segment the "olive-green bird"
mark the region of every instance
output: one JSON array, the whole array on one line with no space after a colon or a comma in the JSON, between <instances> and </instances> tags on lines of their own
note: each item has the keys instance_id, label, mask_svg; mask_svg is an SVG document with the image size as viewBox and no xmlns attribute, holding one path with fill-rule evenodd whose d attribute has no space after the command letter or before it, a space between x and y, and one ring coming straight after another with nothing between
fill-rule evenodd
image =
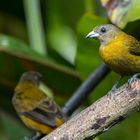
<instances>
[{"instance_id":1,"label":"olive-green bird","mask_svg":"<svg viewBox=\"0 0 140 140\"><path fill-rule=\"evenodd\" d=\"M37 72L31 71L29 72L25 72L21 77L15 89L15 92L12 101L17 113L26 126L34 130L43 134L47 134L49 133L59 126L64 123L65 119L65 117L58 105L50 98L39 88L41 76L41 74Z\"/></svg>"}]
</instances>

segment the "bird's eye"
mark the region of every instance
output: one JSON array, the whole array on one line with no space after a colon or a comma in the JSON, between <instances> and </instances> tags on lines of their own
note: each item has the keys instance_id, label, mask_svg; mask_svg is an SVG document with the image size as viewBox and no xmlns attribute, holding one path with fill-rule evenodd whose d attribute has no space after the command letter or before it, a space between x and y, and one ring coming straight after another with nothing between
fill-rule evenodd
<instances>
[{"instance_id":1,"label":"bird's eye","mask_svg":"<svg viewBox=\"0 0 140 140\"><path fill-rule=\"evenodd\" d=\"M103 33L107 32L106 31L106 28L104 27L102 27L100 31Z\"/></svg>"}]
</instances>

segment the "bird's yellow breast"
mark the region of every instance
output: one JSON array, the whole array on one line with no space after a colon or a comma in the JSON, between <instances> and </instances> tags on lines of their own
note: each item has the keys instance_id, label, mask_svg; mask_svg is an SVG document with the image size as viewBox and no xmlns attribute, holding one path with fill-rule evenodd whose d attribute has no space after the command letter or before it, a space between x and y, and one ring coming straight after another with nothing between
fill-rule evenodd
<instances>
[{"instance_id":1,"label":"bird's yellow breast","mask_svg":"<svg viewBox=\"0 0 140 140\"><path fill-rule=\"evenodd\" d=\"M129 48L132 44L134 38L133 37L126 34L122 32L123 33L118 34L112 41L105 45L102 45L100 48L99 52L101 57L106 64L112 69L118 73L122 75L127 75L140 71L140 56L137 56L130 53Z\"/></svg>"}]
</instances>

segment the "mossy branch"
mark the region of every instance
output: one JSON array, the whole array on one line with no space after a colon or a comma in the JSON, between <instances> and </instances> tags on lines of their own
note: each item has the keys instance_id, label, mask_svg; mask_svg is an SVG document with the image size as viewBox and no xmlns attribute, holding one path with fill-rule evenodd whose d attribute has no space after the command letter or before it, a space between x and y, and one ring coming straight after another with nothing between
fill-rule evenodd
<instances>
[{"instance_id":1,"label":"mossy branch","mask_svg":"<svg viewBox=\"0 0 140 140\"><path fill-rule=\"evenodd\" d=\"M126 118L130 113L138 110L139 109L140 101L140 81L139 79L134 81L130 84L127 83L125 84L117 90L112 93L111 96L106 95L98 100L90 106L74 117L58 128L48 135L41 139L42 140L82 140L92 136L94 138L104 132L108 130L114 125L115 125Z\"/></svg>"}]
</instances>

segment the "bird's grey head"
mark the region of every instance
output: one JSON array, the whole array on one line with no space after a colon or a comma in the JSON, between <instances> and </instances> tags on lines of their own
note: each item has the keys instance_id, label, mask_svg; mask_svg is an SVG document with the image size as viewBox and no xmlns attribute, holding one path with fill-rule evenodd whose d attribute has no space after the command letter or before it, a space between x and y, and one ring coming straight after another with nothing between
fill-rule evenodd
<instances>
[{"instance_id":1,"label":"bird's grey head","mask_svg":"<svg viewBox=\"0 0 140 140\"><path fill-rule=\"evenodd\" d=\"M20 82L27 81L29 81L37 85L39 85L41 77L42 77L40 73L35 71L31 71L27 72L23 73L23 74L20 79Z\"/></svg>"},{"instance_id":2,"label":"bird's grey head","mask_svg":"<svg viewBox=\"0 0 140 140\"><path fill-rule=\"evenodd\" d=\"M120 29L115 26L111 24L107 24L103 25L97 26L85 37L88 38L96 38L100 40L101 45L104 45L108 43L113 39L115 38L119 31L122 31Z\"/></svg>"}]
</instances>

